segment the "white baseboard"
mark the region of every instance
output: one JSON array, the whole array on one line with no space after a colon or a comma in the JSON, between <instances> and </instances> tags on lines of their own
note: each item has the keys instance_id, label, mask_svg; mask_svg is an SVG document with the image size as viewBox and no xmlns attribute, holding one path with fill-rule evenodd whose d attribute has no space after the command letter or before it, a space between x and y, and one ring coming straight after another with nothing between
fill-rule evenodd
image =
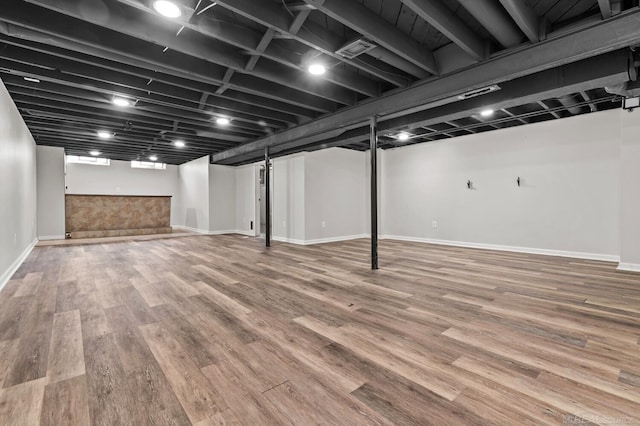
<instances>
[{"instance_id":1,"label":"white baseboard","mask_svg":"<svg viewBox=\"0 0 640 426\"><path fill-rule=\"evenodd\" d=\"M38 237L38 241L42 241L59 240L63 240L65 239L65 235L55 235L53 236L40 236Z\"/></svg>"},{"instance_id":2,"label":"white baseboard","mask_svg":"<svg viewBox=\"0 0 640 426\"><path fill-rule=\"evenodd\" d=\"M239 234L249 236L255 236L253 231L234 230L222 230L212 231L195 228L190 227L186 226L173 226L173 228L182 229L189 231L206 235L212 235L235 234Z\"/></svg>"},{"instance_id":3,"label":"white baseboard","mask_svg":"<svg viewBox=\"0 0 640 426\"><path fill-rule=\"evenodd\" d=\"M34 247L37 243L38 239L36 237L23 252L0 277L0 291L4 287L13 275L18 269L24 261L29 255Z\"/></svg>"},{"instance_id":4,"label":"white baseboard","mask_svg":"<svg viewBox=\"0 0 640 426\"><path fill-rule=\"evenodd\" d=\"M506 251L531 254L535 254L551 256L575 258L589 260L593 260L613 262L619 262L620 257L615 255L611 255L591 253L532 248L513 246L509 246L488 244L434 239L414 237L387 235L382 235L379 239L386 239L442 245L471 248L501 251Z\"/></svg>"},{"instance_id":5,"label":"white baseboard","mask_svg":"<svg viewBox=\"0 0 640 426\"><path fill-rule=\"evenodd\" d=\"M361 234L357 235L353 235L334 237L310 240L303 240L293 239L282 237L273 236L272 238L274 241L278 241L283 242L300 245L309 245L327 243L352 240L363 238L367 238L370 236L367 234Z\"/></svg>"},{"instance_id":6,"label":"white baseboard","mask_svg":"<svg viewBox=\"0 0 640 426\"><path fill-rule=\"evenodd\" d=\"M619 263L617 269L621 271L640 272L640 264L626 263Z\"/></svg>"}]
</instances>

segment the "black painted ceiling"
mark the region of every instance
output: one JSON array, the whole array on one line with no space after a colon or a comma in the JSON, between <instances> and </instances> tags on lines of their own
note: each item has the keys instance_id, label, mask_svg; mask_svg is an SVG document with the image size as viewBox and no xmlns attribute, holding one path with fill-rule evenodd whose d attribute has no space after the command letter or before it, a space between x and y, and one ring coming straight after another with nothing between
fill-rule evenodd
<instances>
[{"instance_id":1,"label":"black painted ceiling","mask_svg":"<svg viewBox=\"0 0 640 426\"><path fill-rule=\"evenodd\" d=\"M329 114L348 110L390 93L411 90L415 85L468 69L508 53L533 46L553 36L587 28L636 10L638 1L580 0L221 0L176 0L184 12L179 19L162 18L152 7L153 0L1 0L0 5L0 74L38 144L64 147L68 154L86 155L93 149L114 160L144 160L155 154L162 163L177 164L267 138L275 144L280 134ZM520 104L498 109L490 118L472 114L407 122L397 127L413 135L409 141L397 141L396 129L387 129L380 139L383 149L618 107L621 97L603 88L586 85L560 97L529 97ZM337 137L328 135L304 146L281 149L280 153L334 146L367 149L367 135ZM356 39L365 39L376 47L350 60L335 52ZM223 164L240 164L256 160L260 153L226 158ZM311 76L306 69L313 62L321 62L329 69L324 76ZM124 97L133 103L127 108L112 104L114 97ZM113 137L105 141L96 135L106 129ZM227 126L215 122L220 117L231 119ZM174 147L175 140L184 140L186 147Z\"/></svg>"}]
</instances>

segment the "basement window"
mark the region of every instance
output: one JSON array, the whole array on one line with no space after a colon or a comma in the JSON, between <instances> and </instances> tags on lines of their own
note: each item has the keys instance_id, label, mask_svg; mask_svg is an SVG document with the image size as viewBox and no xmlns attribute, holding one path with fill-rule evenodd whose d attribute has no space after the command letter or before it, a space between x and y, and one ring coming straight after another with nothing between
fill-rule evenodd
<instances>
[{"instance_id":1,"label":"basement window","mask_svg":"<svg viewBox=\"0 0 640 426\"><path fill-rule=\"evenodd\" d=\"M71 163L88 164L93 165L110 166L110 159L106 158L98 157L88 157L84 156L66 155L65 157L67 163Z\"/></svg>"},{"instance_id":2,"label":"basement window","mask_svg":"<svg viewBox=\"0 0 640 426\"><path fill-rule=\"evenodd\" d=\"M133 160L135 161L131 161L131 167L134 168L152 169L161 170L165 170L166 168L166 163L149 162L143 161L137 161Z\"/></svg>"}]
</instances>

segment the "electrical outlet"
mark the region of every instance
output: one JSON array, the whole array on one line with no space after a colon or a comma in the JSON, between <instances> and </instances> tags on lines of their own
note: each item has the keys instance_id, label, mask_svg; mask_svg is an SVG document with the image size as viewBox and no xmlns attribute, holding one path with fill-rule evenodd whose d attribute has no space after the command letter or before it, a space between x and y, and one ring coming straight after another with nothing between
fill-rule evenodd
<instances>
[{"instance_id":1,"label":"electrical outlet","mask_svg":"<svg viewBox=\"0 0 640 426\"><path fill-rule=\"evenodd\" d=\"M322 228L326 228L326 223L327 222L323 221L321 223Z\"/></svg>"},{"instance_id":2,"label":"electrical outlet","mask_svg":"<svg viewBox=\"0 0 640 426\"><path fill-rule=\"evenodd\" d=\"M432 228L435 229L438 227L438 222L434 220L433 222L432 220Z\"/></svg>"},{"instance_id":3,"label":"electrical outlet","mask_svg":"<svg viewBox=\"0 0 640 426\"><path fill-rule=\"evenodd\" d=\"M17 243L17 235L15 232L13 236L14 244L15 246Z\"/></svg>"}]
</instances>

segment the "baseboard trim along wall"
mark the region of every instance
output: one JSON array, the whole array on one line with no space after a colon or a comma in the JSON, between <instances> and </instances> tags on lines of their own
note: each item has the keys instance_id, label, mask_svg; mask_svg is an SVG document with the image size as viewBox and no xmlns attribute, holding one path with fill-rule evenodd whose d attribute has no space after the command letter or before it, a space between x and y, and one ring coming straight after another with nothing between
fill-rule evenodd
<instances>
[{"instance_id":1,"label":"baseboard trim along wall","mask_svg":"<svg viewBox=\"0 0 640 426\"><path fill-rule=\"evenodd\" d=\"M65 235L55 235L53 236L40 236L38 237L38 241L44 241L59 240L63 240L65 239Z\"/></svg>"},{"instance_id":2,"label":"baseboard trim along wall","mask_svg":"<svg viewBox=\"0 0 640 426\"><path fill-rule=\"evenodd\" d=\"M284 237L273 236L272 239L275 241L283 242L300 245L309 245L327 243L335 242L352 240L364 238L370 238L369 234L360 234L358 235L354 235L335 237L324 238L320 239L308 240L304 240L292 239Z\"/></svg>"},{"instance_id":3,"label":"baseboard trim along wall","mask_svg":"<svg viewBox=\"0 0 640 426\"><path fill-rule=\"evenodd\" d=\"M640 272L640 264L624 263L619 263L617 269L621 271L636 272Z\"/></svg>"},{"instance_id":4,"label":"baseboard trim along wall","mask_svg":"<svg viewBox=\"0 0 640 426\"><path fill-rule=\"evenodd\" d=\"M172 226L175 228L184 230L201 234L206 235L214 235L233 234L237 234L249 236L254 236L253 231L233 230L220 230L212 231L195 228L190 227L186 226Z\"/></svg>"},{"instance_id":5,"label":"baseboard trim along wall","mask_svg":"<svg viewBox=\"0 0 640 426\"><path fill-rule=\"evenodd\" d=\"M560 257L564 257L612 262L620 262L620 257L616 255L597 254L593 253L566 251L545 249L498 245L478 243L443 240L424 238L400 236L384 235L379 239L387 239L414 242L443 245L469 248L473 248L491 250L543 255Z\"/></svg>"},{"instance_id":6,"label":"baseboard trim along wall","mask_svg":"<svg viewBox=\"0 0 640 426\"><path fill-rule=\"evenodd\" d=\"M37 243L39 239L34 239L24 251L12 264L7 271L5 271L3 275L0 276L0 291L5 286L13 275L18 269L24 261L29 255Z\"/></svg>"}]
</instances>

